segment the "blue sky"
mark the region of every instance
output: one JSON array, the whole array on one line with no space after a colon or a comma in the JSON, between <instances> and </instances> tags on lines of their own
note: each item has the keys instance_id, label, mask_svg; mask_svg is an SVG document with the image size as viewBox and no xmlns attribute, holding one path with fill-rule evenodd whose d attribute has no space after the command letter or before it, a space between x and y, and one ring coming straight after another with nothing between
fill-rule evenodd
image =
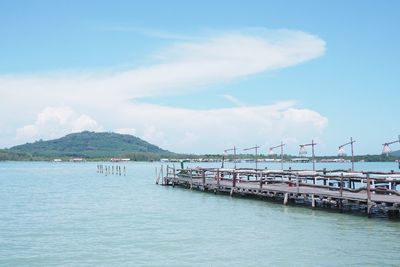
<instances>
[{"instance_id":1,"label":"blue sky","mask_svg":"<svg viewBox=\"0 0 400 267\"><path fill-rule=\"evenodd\" d=\"M399 36L398 32L400 3L395 1L167 1L3 1L0 4L0 89L3 114L0 118L0 147L6 147L23 142L59 137L68 132L89 129L131 133L171 150L180 152L215 153L233 145L245 147L257 143L267 147L283 140L288 143L288 152L297 153L297 145L315 139L319 143L316 154L335 154L338 145L347 142L351 135L357 140L356 153L380 153L382 143L396 138L400 131L397 121L400 77ZM260 50L263 56L249 53L260 47L259 40L264 43L273 42L276 48L284 47L283 57L294 49L299 49L295 58L264 65L269 59L268 50ZM207 68L209 54L223 50L224 57L233 61L239 52L242 61L234 61L246 71L225 65L210 71L201 68ZM188 61L196 72L205 72L204 76L194 77L184 69L169 74L168 65ZM196 128L196 120L202 123L207 130ZM263 112L271 112L276 117L264 116ZM100 91L99 84L110 84ZM124 78L112 79L122 73ZM260 58L259 64L251 65ZM143 74L142 69L151 71ZM213 60L219 55L212 54Z\"/></svg>"}]
</instances>

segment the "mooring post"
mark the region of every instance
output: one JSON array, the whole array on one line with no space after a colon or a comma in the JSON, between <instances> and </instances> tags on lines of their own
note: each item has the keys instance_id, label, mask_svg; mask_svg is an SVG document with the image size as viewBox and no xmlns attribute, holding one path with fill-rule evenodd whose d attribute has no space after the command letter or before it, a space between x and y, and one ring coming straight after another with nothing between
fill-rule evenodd
<instances>
[{"instance_id":1,"label":"mooring post","mask_svg":"<svg viewBox=\"0 0 400 267\"><path fill-rule=\"evenodd\" d=\"M372 204L371 197L371 193L370 182L371 184L370 178L370 174L367 174L367 212L368 218L371 218L371 210Z\"/></svg>"},{"instance_id":2,"label":"mooring post","mask_svg":"<svg viewBox=\"0 0 400 267\"><path fill-rule=\"evenodd\" d=\"M193 185L192 171L190 168L189 172L190 182L190 189L192 189Z\"/></svg>"},{"instance_id":3,"label":"mooring post","mask_svg":"<svg viewBox=\"0 0 400 267\"><path fill-rule=\"evenodd\" d=\"M370 176L371 175L367 174L367 197L368 201L371 201L371 193L370 189L371 191L370 184Z\"/></svg>"},{"instance_id":4,"label":"mooring post","mask_svg":"<svg viewBox=\"0 0 400 267\"><path fill-rule=\"evenodd\" d=\"M219 188L220 182L220 172L218 168L217 173L217 185Z\"/></svg>"},{"instance_id":5,"label":"mooring post","mask_svg":"<svg viewBox=\"0 0 400 267\"><path fill-rule=\"evenodd\" d=\"M168 180L166 180L164 176L163 165L161 165L160 172L159 176L160 175L161 175L162 183L164 184L168 184Z\"/></svg>"},{"instance_id":6,"label":"mooring post","mask_svg":"<svg viewBox=\"0 0 400 267\"><path fill-rule=\"evenodd\" d=\"M233 170L232 181L232 185L230 193L230 196L233 196L234 190L235 190L236 182L237 173L234 171Z\"/></svg>"},{"instance_id":7,"label":"mooring post","mask_svg":"<svg viewBox=\"0 0 400 267\"><path fill-rule=\"evenodd\" d=\"M311 195L312 200L312 204L311 202L312 205L312 208L315 208L315 199L314 194Z\"/></svg>"},{"instance_id":8,"label":"mooring post","mask_svg":"<svg viewBox=\"0 0 400 267\"><path fill-rule=\"evenodd\" d=\"M202 181L203 189L205 186L205 181L206 183L205 178L205 171L203 168L202 173Z\"/></svg>"},{"instance_id":9,"label":"mooring post","mask_svg":"<svg viewBox=\"0 0 400 267\"><path fill-rule=\"evenodd\" d=\"M296 178L296 189L298 195L299 193L299 176L297 173Z\"/></svg>"},{"instance_id":10,"label":"mooring post","mask_svg":"<svg viewBox=\"0 0 400 267\"><path fill-rule=\"evenodd\" d=\"M342 198L343 194L343 173L341 173L340 180L340 195Z\"/></svg>"},{"instance_id":11,"label":"mooring post","mask_svg":"<svg viewBox=\"0 0 400 267\"><path fill-rule=\"evenodd\" d=\"M288 203L289 197L289 193L285 193L284 198L284 203L282 204L287 205Z\"/></svg>"}]
</instances>

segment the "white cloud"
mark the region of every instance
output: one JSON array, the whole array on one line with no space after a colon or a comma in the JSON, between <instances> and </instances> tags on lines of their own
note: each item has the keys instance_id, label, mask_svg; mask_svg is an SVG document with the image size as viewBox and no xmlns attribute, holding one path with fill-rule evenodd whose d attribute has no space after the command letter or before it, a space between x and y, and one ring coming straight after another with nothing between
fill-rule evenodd
<instances>
[{"instance_id":1,"label":"white cloud","mask_svg":"<svg viewBox=\"0 0 400 267\"><path fill-rule=\"evenodd\" d=\"M79 132L84 130L101 131L102 128L95 120L84 114L79 116L69 107L47 107L37 115L36 121L32 124L26 125L16 130L16 141L25 141L23 142L33 141L42 138L48 139L49 138L57 138L72 132Z\"/></svg>"},{"instance_id":2,"label":"white cloud","mask_svg":"<svg viewBox=\"0 0 400 267\"><path fill-rule=\"evenodd\" d=\"M297 108L293 102L284 102L268 106L248 107L230 95L224 97L236 104L238 108L201 110L183 109L139 103L140 98L176 94L196 90L203 90L207 86L231 81L259 73L295 65L318 57L325 52L325 42L317 37L303 32L282 30L284 31L230 32L190 41L185 40L152 54L160 60L157 64L122 71L20 75L0 76L0 105L5 112L0 113L0 122L7 125L18 124L17 137L19 141L31 141L38 138L52 138L73 131L102 129L97 120L108 129L116 129L122 132L138 135L170 150L191 152L212 150L227 143L243 143L248 138L264 140L280 136L290 137L299 135L303 132L309 134L322 130L327 124L326 118L311 110ZM96 114L94 119L84 114ZM37 116L35 123L28 122L33 120ZM9 113L15 115L11 119ZM58 108L44 108L51 106Z\"/></svg>"},{"instance_id":3,"label":"white cloud","mask_svg":"<svg viewBox=\"0 0 400 267\"><path fill-rule=\"evenodd\" d=\"M130 121L137 131L138 136L148 141L159 145L169 150L181 152L200 152L205 153L220 152L225 148L232 145L263 144L269 145L283 141L291 143L307 140L320 134L327 126L328 120L317 112L307 109L296 108L296 102L288 101L263 106L241 107L219 109L197 110L158 106L145 104L127 105L119 111L127 115L119 117L125 122Z\"/></svg>"}]
</instances>

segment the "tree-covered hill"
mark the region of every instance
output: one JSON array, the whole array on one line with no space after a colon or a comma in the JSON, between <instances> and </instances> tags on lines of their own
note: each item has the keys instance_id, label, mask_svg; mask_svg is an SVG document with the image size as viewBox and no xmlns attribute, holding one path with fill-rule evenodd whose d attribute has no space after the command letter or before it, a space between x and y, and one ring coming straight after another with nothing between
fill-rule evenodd
<instances>
[{"instance_id":1,"label":"tree-covered hill","mask_svg":"<svg viewBox=\"0 0 400 267\"><path fill-rule=\"evenodd\" d=\"M147 153L152 154L161 154L163 155L172 154L171 152L164 150L137 137L130 135L105 132L93 132L86 131L79 133L75 133L67 135L61 138L47 141L37 141L33 143L29 143L12 147L7 151L19 153L26 153L31 155L34 157L61 157L65 156L99 158L104 157L114 157L136 153L143 154Z\"/></svg>"},{"instance_id":2,"label":"tree-covered hill","mask_svg":"<svg viewBox=\"0 0 400 267\"><path fill-rule=\"evenodd\" d=\"M396 150L398 151L394 151L390 153L391 156L400 157L400 150Z\"/></svg>"}]
</instances>

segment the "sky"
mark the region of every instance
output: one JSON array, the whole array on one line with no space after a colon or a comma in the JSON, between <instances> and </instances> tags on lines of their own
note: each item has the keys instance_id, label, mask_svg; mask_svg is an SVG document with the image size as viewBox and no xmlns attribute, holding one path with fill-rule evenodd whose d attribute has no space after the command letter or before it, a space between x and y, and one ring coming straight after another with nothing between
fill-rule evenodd
<instances>
[{"instance_id":1,"label":"sky","mask_svg":"<svg viewBox=\"0 0 400 267\"><path fill-rule=\"evenodd\" d=\"M46 140L85 130L114 132L132 134L170 151L186 153L219 153L234 146L240 149L257 145L261 145L261 153L268 153L268 148L284 142L286 153L297 154L300 144L316 142L316 155L336 155L340 144L348 143L353 136L356 154L379 154L382 150L382 143L396 140L400 132L398 118L400 67L399 1L225 1L73 1L6 1L0 0L0 148L40 140ZM400 149L400 144L393 144L393 150Z\"/></svg>"}]
</instances>

